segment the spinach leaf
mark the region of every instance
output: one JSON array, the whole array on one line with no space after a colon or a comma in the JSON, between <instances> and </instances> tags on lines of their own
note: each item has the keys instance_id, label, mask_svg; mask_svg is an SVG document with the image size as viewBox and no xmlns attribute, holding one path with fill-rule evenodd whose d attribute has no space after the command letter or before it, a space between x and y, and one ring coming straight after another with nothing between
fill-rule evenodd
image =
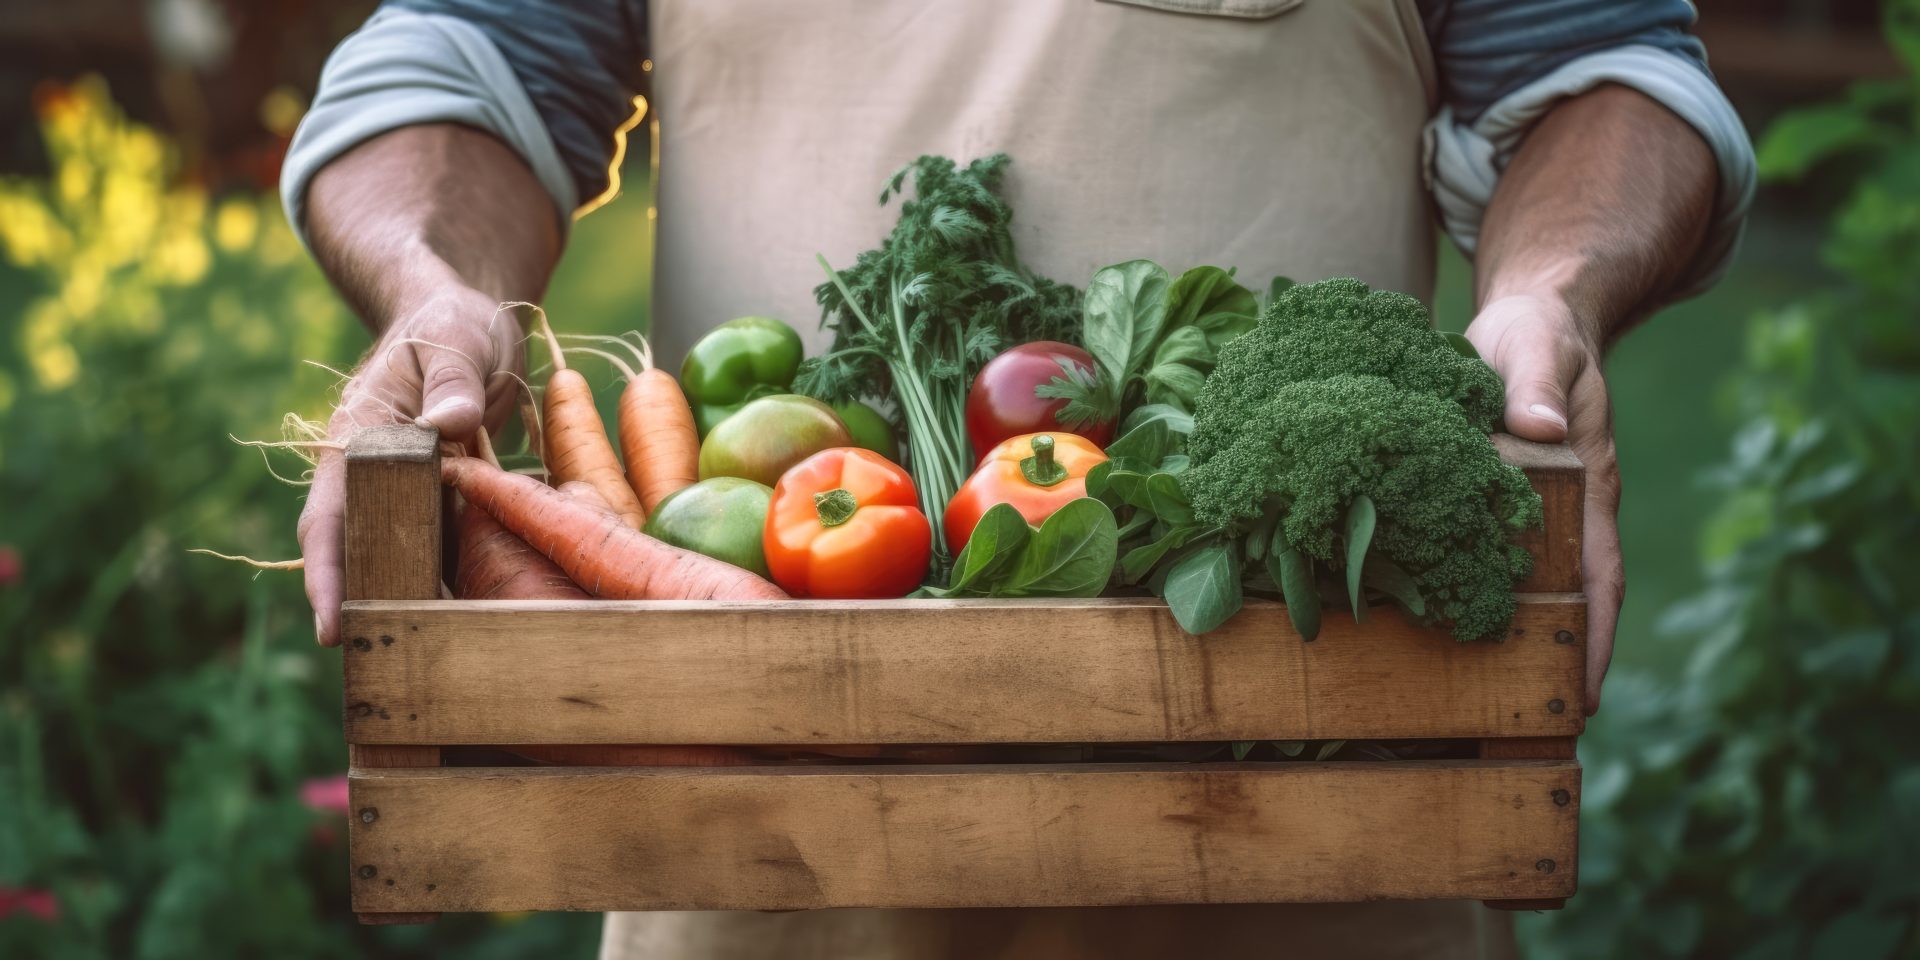
<instances>
[{"instance_id":1,"label":"spinach leaf","mask_svg":"<svg viewBox=\"0 0 1920 960\"><path fill-rule=\"evenodd\" d=\"M1204 528L1196 524L1185 524L1171 529L1155 541L1128 551L1121 559L1122 580L1129 583L1136 582L1146 572L1173 550L1184 546L1186 542Z\"/></svg>"},{"instance_id":2,"label":"spinach leaf","mask_svg":"<svg viewBox=\"0 0 1920 960\"><path fill-rule=\"evenodd\" d=\"M1320 626L1320 602L1309 560L1289 544L1285 543L1278 528L1267 559L1270 574L1281 589L1291 622L1304 641L1316 640Z\"/></svg>"},{"instance_id":3,"label":"spinach leaf","mask_svg":"<svg viewBox=\"0 0 1920 960\"><path fill-rule=\"evenodd\" d=\"M1462 356L1475 359L1481 359L1481 356L1471 341L1462 333L1451 331L1444 331L1442 334L1454 351Z\"/></svg>"},{"instance_id":4,"label":"spinach leaf","mask_svg":"<svg viewBox=\"0 0 1920 960\"><path fill-rule=\"evenodd\" d=\"M1185 554L1168 570L1161 593L1178 624L1189 634L1203 634L1217 628L1240 610L1243 603L1240 552L1227 542L1217 541Z\"/></svg>"},{"instance_id":5,"label":"spinach leaf","mask_svg":"<svg viewBox=\"0 0 1920 960\"><path fill-rule=\"evenodd\" d=\"M1215 352L1209 343L1205 331L1195 326L1171 327L1154 352L1150 372L1164 366L1173 365L1189 365L1201 368L1210 368L1215 358Z\"/></svg>"},{"instance_id":6,"label":"spinach leaf","mask_svg":"<svg viewBox=\"0 0 1920 960\"><path fill-rule=\"evenodd\" d=\"M1192 407L1204 386L1205 375L1202 371L1183 363L1174 363L1152 368L1145 376L1146 398L1150 403L1163 403Z\"/></svg>"},{"instance_id":7,"label":"spinach leaf","mask_svg":"<svg viewBox=\"0 0 1920 960\"><path fill-rule=\"evenodd\" d=\"M1163 419L1152 419L1128 430L1109 445L1105 452L1113 460L1124 461L1128 464L1149 468L1156 466L1175 446L1174 435L1167 421Z\"/></svg>"},{"instance_id":8,"label":"spinach leaf","mask_svg":"<svg viewBox=\"0 0 1920 960\"><path fill-rule=\"evenodd\" d=\"M989 583L1000 577L1013 563L1027 546L1033 531L1014 507L1004 503L994 505L981 516L964 547L955 559L951 579L944 591L928 591L932 595L949 596L962 594L977 584Z\"/></svg>"},{"instance_id":9,"label":"spinach leaf","mask_svg":"<svg viewBox=\"0 0 1920 960\"><path fill-rule=\"evenodd\" d=\"M1163 421L1170 432L1183 438L1193 430L1193 415L1185 409L1167 404L1147 404L1135 408L1127 417L1123 425L1122 436L1152 421Z\"/></svg>"},{"instance_id":10,"label":"spinach leaf","mask_svg":"<svg viewBox=\"0 0 1920 960\"><path fill-rule=\"evenodd\" d=\"M1269 283L1266 299L1264 306L1269 307L1287 290L1296 285L1292 279L1282 276L1275 276Z\"/></svg>"},{"instance_id":11,"label":"spinach leaf","mask_svg":"<svg viewBox=\"0 0 1920 960\"><path fill-rule=\"evenodd\" d=\"M1045 520L1033 535L1006 576L1004 587L995 596L1096 597L1107 585L1114 569L1118 538L1117 524L1113 512L1099 500L1083 497L1071 501Z\"/></svg>"},{"instance_id":12,"label":"spinach leaf","mask_svg":"<svg viewBox=\"0 0 1920 960\"><path fill-rule=\"evenodd\" d=\"M1364 622L1365 605L1361 588L1364 563L1376 525L1377 513L1375 505L1369 496L1361 494L1352 501L1343 520L1346 546L1346 580L1349 597L1356 622Z\"/></svg>"},{"instance_id":13,"label":"spinach leaf","mask_svg":"<svg viewBox=\"0 0 1920 960\"><path fill-rule=\"evenodd\" d=\"M1211 350L1215 350L1227 341L1251 328L1259 311L1259 303L1254 293L1236 282L1232 271L1213 266L1200 266L1187 270L1172 283L1168 295L1167 322L1169 330L1188 326L1200 328Z\"/></svg>"},{"instance_id":14,"label":"spinach leaf","mask_svg":"<svg viewBox=\"0 0 1920 960\"><path fill-rule=\"evenodd\" d=\"M1146 486L1149 475L1140 471L1115 467L1108 471L1106 478L1106 490L1120 500L1123 504L1145 509L1151 509L1151 503Z\"/></svg>"},{"instance_id":15,"label":"spinach leaf","mask_svg":"<svg viewBox=\"0 0 1920 960\"><path fill-rule=\"evenodd\" d=\"M1036 397L1068 399L1067 403L1055 416L1066 425L1118 419L1127 388L1147 364L1162 335L1166 318L1166 296L1170 281L1165 269L1148 260L1135 260L1099 269L1089 284L1084 300L1082 341L1093 358L1096 374L1091 384L1067 377L1056 377L1035 389Z\"/></svg>"},{"instance_id":16,"label":"spinach leaf","mask_svg":"<svg viewBox=\"0 0 1920 960\"><path fill-rule=\"evenodd\" d=\"M1187 524L1194 520L1193 509L1175 477L1169 473L1157 472L1147 477L1146 488L1150 510L1158 517L1172 524Z\"/></svg>"},{"instance_id":17,"label":"spinach leaf","mask_svg":"<svg viewBox=\"0 0 1920 960\"><path fill-rule=\"evenodd\" d=\"M1366 585L1385 594L1398 602L1410 613L1416 617L1424 617L1426 613L1426 604L1412 577L1396 564L1378 555L1371 555L1365 561L1362 577Z\"/></svg>"}]
</instances>

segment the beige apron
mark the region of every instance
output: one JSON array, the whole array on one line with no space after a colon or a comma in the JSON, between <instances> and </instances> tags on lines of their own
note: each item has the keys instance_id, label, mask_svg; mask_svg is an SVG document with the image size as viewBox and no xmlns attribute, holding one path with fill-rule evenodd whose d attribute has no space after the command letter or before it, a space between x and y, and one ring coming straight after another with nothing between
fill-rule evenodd
<instances>
[{"instance_id":1,"label":"beige apron","mask_svg":"<svg viewBox=\"0 0 1920 960\"><path fill-rule=\"evenodd\" d=\"M1175 271L1205 263L1238 268L1243 281L1260 289L1276 273L1303 280L1352 274L1374 285L1430 297L1435 237L1420 159L1421 128L1437 102L1430 53L1412 0L652 0L649 23L660 152L653 333L659 356L674 364L698 335L734 315L773 314L801 329L812 353L826 346L811 291L823 278L813 254L843 266L889 231L898 210L875 205L883 181L924 152L966 160L1003 150L1014 157L1008 180L1019 257L1041 274L1082 287L1098 266L1144 256ZM1428 902L1290 906L1244 905L1023 910L862 910L609 914L603 960L795 958L1039 958L1400 956L1429 958L1509 956L1511 924L1476 904Z\"/></svg>"}]
</instances>

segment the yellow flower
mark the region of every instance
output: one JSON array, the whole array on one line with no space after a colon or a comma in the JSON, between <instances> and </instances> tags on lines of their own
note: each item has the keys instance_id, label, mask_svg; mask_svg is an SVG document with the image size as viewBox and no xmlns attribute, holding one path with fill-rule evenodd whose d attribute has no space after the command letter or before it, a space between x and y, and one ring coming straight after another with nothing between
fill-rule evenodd
<instances>
[{"instance_id":1,"label":"yellow flower","mask_svg":"<svg viewBox=\"0 0 1920 960\"><path fill-rule=\"evenodd\" d=\"M215 242L220 249L229 253L237 253L251 246L258 232L259 216L256 207L250 202L234 199L230 199L220 205L215 217L214 234Z\"/></svg>"},{"instance_id":2,"label":"yellow flower","mask_svg":"<svg viewBox=\"0 0 1920 960\"><path fill-rule=\"evenodd\" d=\"M39 384L44 390L57 391L66 388L78 377L79 357L66 338L71 324L56 300L46 299L34 304L29 310L22 329L22 347Z\"/></svg>"},{"instance_id":3,"label":"yellow flower","mask_svg":"<svg viewBox=\"0 0 1920 960\"><path fill-rule=\"evenodd\" d=\"M274 88L263 98L259 110L259 117L264 127L272 133L285 137L290 137L304 113L305 108L298 93L291 87L283 85Z\"/></svg>"}]
</instances>

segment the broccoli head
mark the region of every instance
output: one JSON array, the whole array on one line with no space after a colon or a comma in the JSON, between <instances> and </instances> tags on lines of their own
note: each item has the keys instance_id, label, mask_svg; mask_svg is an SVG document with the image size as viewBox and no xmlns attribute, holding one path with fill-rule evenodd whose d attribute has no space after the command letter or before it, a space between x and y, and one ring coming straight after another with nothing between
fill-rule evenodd
<instances>
[{"instance_id":1,"label":"broccoli head","mask_svg":"<svg viewBox=\"0 0 1920 960\"><path fill-rule=\"evenodd\" d=\"M1343 279L1292 287L1267 310L1254 330L1226 344L1196 403L1195 425L1187 445L1192 464L1179 478L1198 519L1239 535L1275 511L1286 542L1327 570L1344 565L1341 527L1347 508L1363 493L1375 503L1376 525L1368 556L1386 559L1410 576L1431 620L1451 622L1459 639L1485 638L1503 632L1513 615L1512 583L1530 570L1531 556L1509 542L1514 534L1541 522L1541 502L1520 469L1504 464L1488 437L1504 404L1503 384L1482 361L1461 355L1429 325L1422 304L1398 293L1373 292L1357 280Z\"/></svg>"}]
</instances>

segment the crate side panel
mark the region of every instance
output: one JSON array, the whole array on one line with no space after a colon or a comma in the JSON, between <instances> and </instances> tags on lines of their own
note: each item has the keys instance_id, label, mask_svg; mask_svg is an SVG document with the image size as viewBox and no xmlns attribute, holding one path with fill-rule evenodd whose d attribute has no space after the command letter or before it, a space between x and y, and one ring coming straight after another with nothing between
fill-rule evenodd
<instances>
[{"instance_id":1,"label":"crate side panel","mask_svg":"<svg viewBox=\"0 0 1920 960\"><path fill-rule=\"evenodd\" d=\"M1357 901L1369 898L1565 898L1574 888L1579 767L1558 760L1096 767L817 768L805 771L661 769L361 771L354 773L354 908L377 912L938 907Z\"/></svg>"},{"instance_id":2,"label":"crate side panel","mask_svg":"<svg viewBox=\"0 0 1920 960\"><path fill-rule=\"evenodd\" d=\"M1362 624L1330 615L1317 642L1302 643L1279 604L1256 600L1224 628L1200 638L1183 633L1158 601L917 601L730 604L458 601L350 604L346 613L346 731L349 742L409 744L778 744L1176 741L1266 739L1571 736L1582 728L1584 603L1578 595L1523 595L1510 635L1499 643L1461 643L1380 607Z\"/></svg>"}]
</instances>

